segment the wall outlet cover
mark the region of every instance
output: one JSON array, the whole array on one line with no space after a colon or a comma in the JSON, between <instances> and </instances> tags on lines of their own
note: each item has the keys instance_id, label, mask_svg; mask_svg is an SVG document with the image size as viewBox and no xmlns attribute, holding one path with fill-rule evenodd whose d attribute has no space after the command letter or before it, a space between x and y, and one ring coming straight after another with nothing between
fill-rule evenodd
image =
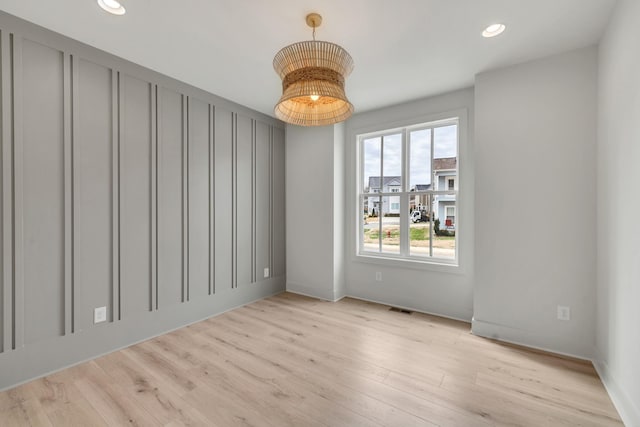
<instances>
[{"instance_id":1,"label":"wall outlet cover","mask_svg":"<svg viewBox=\"0 0 640 427\"><path fill-rule=\"evenodd\" d=\"M94 309L94 324L99 323L106 321L106 306L102 306L104 307L99 307Z\"/></svg>"},{"instance_id":2,"label":"wall outlet cover","mask_svg":"<svg viewBox=\"0 0 640 427\"><path fill-rule=\"evenodd\" d=\"M264 278L268 278L270 273L269 270L268 266L267 268L264 268Z\"/></svg>"},{"instance_id":3,"label":"wall outlet cover","mask_svg":"<svg viewBox=\"0 0 640 427\"><path fill-rule=\"evenodd\" d=\"M566 306L557 306L557 316L558 320L569 321L571 316L570 307Z\"/></svg>"},{"instance_id":4,"label":"wall outlet cover","mask_svg":"<svg viewBox=\"0 0 640 427\"><path fill-rule=\"evenodd\" d=\"M376 272L375 275L375 280L378 281L382 281L382 273L380 272Z\"/></svg>"}]
</instances>

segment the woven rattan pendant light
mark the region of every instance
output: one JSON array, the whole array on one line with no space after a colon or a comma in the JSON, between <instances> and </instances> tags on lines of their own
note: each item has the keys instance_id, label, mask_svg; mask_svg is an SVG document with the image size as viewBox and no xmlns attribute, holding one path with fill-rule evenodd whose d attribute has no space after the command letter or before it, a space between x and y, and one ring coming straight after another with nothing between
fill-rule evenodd
<instances>
[{"instance_id":1,"label":"woven rattan pendant light","mask_svg":"<svg viewBox=\"0 0 640 427\"><path fill-rule=\"evenodd\" d=\"M280 50L274 57L273 64L275 70L282 80L283 94L275 108L275 116L288 123L303 126L318 126L334 124L346 120L353 112L353 106L348 100L344 91L345 79L353 69L353 60L347 51L333 43L315 40L315 30L322 22L321 16L315 12L306 16L306 23L313 28L313 40L295 43Z\"/></svg>"}]
</instances>

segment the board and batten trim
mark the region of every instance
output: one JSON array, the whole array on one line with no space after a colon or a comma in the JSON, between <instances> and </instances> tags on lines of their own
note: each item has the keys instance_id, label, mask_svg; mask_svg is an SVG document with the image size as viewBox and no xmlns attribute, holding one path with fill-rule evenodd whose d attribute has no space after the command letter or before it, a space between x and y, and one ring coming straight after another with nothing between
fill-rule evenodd
<instances>
[{"instance_id":1,"label":"board and batten trim","mask_svg":"<svg viewBox=\"0 0 640 427\"><path fill-rule=\"evenodd\" d=\"M12 46L13 60L12 64L13 86L13 152L14 156L13 161L13 212L14 222L13 226L14 240L14 262L13 303L12 308L13 326L12 349L17 349L24 346L24 269L23 186L23 141L22 98L22 42L20 36L12 34Z\"/></svg>"},{"instance_id":2,"label":"board and batten trim","mask_svg":"<svg viewBox=\"0 0 640 427\"><path fill-rule=\"evenodd\" d=\"M208 103L209 115L208 153L209 165L209 184L208 188L209 226L209 295L215 294L215 208L215 199L214 195L215 189L215 153L214 149L215 145L215 106Z\"/></svg>"},{"instance_id":3,"label":"board and batten trim","mask_svg":"<svg viewBox=\"0 0 640 427\"><path fill-rule=\"evenodd\" d=\"M120 237L121 233L120 224L120 192L121 188L120 181L121 131L120 122L121 118L120 99L121 94L120 83L120 73L111 68L112 78L112 139L113 147L112 170L113 174L112 179L113 186L112 199L112 222L113 226L112 235L112 254L113 258L112 262L113 278L112 301L112 323L121 320L121 268Z\"/></svg>"},{"instance_id":4,"label":"board and batten trim","mask_svg":"<svg viewBox=\"0 0 640 427\"><path fill-rule=\"evenodd\" d=\"M158 91L158 86L152 83L151 88L151 97L150 101L151 115L151 163L150 172L151 196L150 201L151 205L150 238L150 250L151 260L150 273L151 281L150 304L150 311L157 310L158 304L158 287L157 274L158 248L157 244L158 238L158 229L157 225L158 215L158 184L157 186L158 174L157 168L158 162L158 156L157 152L158 146L158 125L157 121L158 109L157 97Z\"/></svg>"},{"instance_id":5,"label":"board and batten trim","mask_svg":"<svg viewBox=\"0 0 640 427\"><path fill-rule=\"evenodd\" d=\"M274 236L274 181L273 177L274 163L274 130L273 126L269 126L269 216L269 270L269 278L274 274L274 253L275 249Z\"/></svg>"},{"instance_id":6,"label":"board and batten trim","mask_svg":"<svg viewBox=\"0 0 640 427\"><path fill-rule=\"evenodd\" d=\"M14 321L13 315L14 295L13 258L13 201L13 136L14 132L13 93L13 67L12 34L0 29L0 93L2 100L0 105L2 129L1 137L2 173L1 179L2 183L1 189L2 193L2 269L2 323L0 345L0 353L13 349Z\"/></svg>"},{"instance_id":7,"label":"board and batten trim","mask_svg":"<svg viewBox=\"0 0 640 427\"><path fill-rule=\"evenodd\" d=\"M232 225L232 288L237 288L238 285L237 280L237 231L237 132L238 134L237 125L237 119L238 121L237 113L232 113L232 194L232 213L231 217Z\"/></svg>"},{"instance_id":8,"label":"board and batten trim","mask_svg":"<svg viewBox=\"0 0 640 427\"><path fill-rule=\"evenodd\" d=\"M188 250L189 246L188 209L189 200L188 195L188 157L189 153L188 144L188 109L189 97L182 94L182 183L183 187L182 192L182 222L183 226L182 235L183 239L182 244L183 262L182 266L183 274L182 302L187 302L189 299L189 255Z\"/></svg>"},{"instance_id":9,"label":"board and batten trim","mask_svg":"<svg viewBox=\"0 0 640 427\"><path fill-rule=\"evenodd\" d=\"M75 200L75 196L78 192L77 186L81 178L76 162L75 149L76 151L75 137L77 133L76 127L79 122L77 105L79 105L77 85L79 80L78 75L78 67L73 56L65 52L63 58L64 89L63 93L64 165L64 278L65 297L64 301L65 335L76 332L76 322L78 318L76 301L78 297L74 284L79 275L78 269L79 263L75 261L75 252L79 245L80 234L77 220L80 218L79 205Z\"/></svg>"},{"instance_id":10,"label":"board and batten trim","mask_svg":"<svg viewBox=\"0 0 640 427\"><path fill-rule=\"evenodd\" d=\"M257 167L256 160L257 123L253 118L251 121L251 195L251 273L251 281L253 284L256 280L256 263L257 257L256 250L257 252L256 243L256 225L257 221L256 214L256 181L257 177L256 168Z\"/></svg>"},{"instance_id":11,"label":"board and batten trim","mask_svg":"<svg viewBox=\"0 0 640 427\"><path fill-rule=\"evenodd\" d=\"M188 323L285 290L284 272L276 276L273 267L284 253L275 255L275 225L283 229L274 216L274 200L284 200L283 194L264 194L259 191L284 192L274 185L273 131L284 135L282 122L204 91L0 12L0 166L0 226L2 274L0 282L0 363L11 368L0 371L0 389ZM174 92L171 138L175 153L166 167L173 171L166 178L183 193L170 202L174 231L166 244L161 219L162 181L161 144L162 138L161 87ZM42 94L55 114L36 124L39 92L27 86L44 73L41 64L56 72L51 94ZM48 182L35 179L34 170L46 165L47 179L56 193L48 195L54 206L52 220L39 225L39 218L47 218L45 199L40 201L40 185ZM42 315L33 314L42 289L55 299ZM162 272L162 244L170 245L169 259L181 259ZM93 325L94 308L107 305L107 322ZM93 264L103 266L98 281L91 278ZM101 110L101 121L92 122L92 105ZM49 232L55 239L39 250L38 240L47 238ZM269 265L272 277L262 279L262 262ZM56 145L44 144L50 126ZM34 260L42 264L40 272L33 273ZM51 280L41 278L50 270L55 273ZM85 61L101 68L85 70ZM54 154L51 163L40 153ZM94 229L100 237L92 244ZM99 165L93 182L93 165ZM97 203L88 197L96 191ZM259 281L261 286L244 286ZM92 255L92 247L101 249Z\"/></svg>"}]
</instances>

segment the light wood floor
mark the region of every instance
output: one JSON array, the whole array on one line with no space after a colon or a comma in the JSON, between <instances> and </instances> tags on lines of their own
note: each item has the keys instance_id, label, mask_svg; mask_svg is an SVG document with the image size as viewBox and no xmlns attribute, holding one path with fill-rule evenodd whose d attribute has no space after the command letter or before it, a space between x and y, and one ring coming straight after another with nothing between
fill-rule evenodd
<instances>
[{"instance_id":1,"label":"light wood floor","mask_svg":"<svg viewBox=\"0 0 640 427\"><path fill-rule=\"evenodd\" d=\"M331 303L284 293L15 388L0 394L0 426L77 426L108 425L169 426L196 425L217 426L463 426L518 425L529 426L598 426L623 425L591 364L477 338L469 333L469 324L416 313L410 315L388 311L388 307L349 299Z\"/></svg>"}]
</instances>

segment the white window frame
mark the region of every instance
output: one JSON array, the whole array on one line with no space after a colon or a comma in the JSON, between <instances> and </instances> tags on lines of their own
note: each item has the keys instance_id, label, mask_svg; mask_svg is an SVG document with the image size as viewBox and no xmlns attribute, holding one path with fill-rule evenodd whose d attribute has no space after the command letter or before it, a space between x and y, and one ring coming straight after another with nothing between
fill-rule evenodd
<instances>
[{"instance_id":1,"label":"white window frame","mask_svg":"<svg viewBox=\"0 0 640 427\"><path fill-rule=\"evenodd\" d=\"M459 180L460 173L459 169L460 161L461 117L457 116L423 123L378 131L356 134L357 182L356 191L358 208L356 252L357 257L374 259L408 261L423 264L439 264L455 266L459 266L459 257L460 237L456 226L456 245L454 258L441 258L434 256L431 248L432 256L411 255L409 237L409 199L410 195L425 194L432 197L438 195L455 195L456 207L459 202L459 185L454 185L455 189L451 191L434 189L438 183L432 182L432 190L416 191L410 192L409 183L409 132L432 128L431 157L433 161L434 139L434 129L457 124L457 149L456 176ZM365 193L363 174L364 155L363 144L366 139L381 137L381 152L380 179L383 180L383 170L384 136L401 134L402 154L402 182L400 192L373 192ZM364 217L361 213L365 197L379 197L381 201L384 196L393 196L400 197L400 245L398 254L382 252L382 240L380 240L378 251L367 251L364 245ZM379 219L379 236L382 236L382 221ZM433 169L432 164L432 175L435 176ZM431 218L432 226L433 231L433 218ZM456 224L459 219L456 215Z\"/></svg>"},{"instance_id":2,"label":"white window frame","mask_svg":"<svg viewBox=\"0 0 640 427\"><path fill-rule=\"evenodd\" d=\"M455 176L447 176L446 179L446 189L449 190L451 186L450 187L450 182L453 182L453 190L456 190Z\"/></svg>"},{"instance_id":3,"label":"white window frame","mask_svg":"<svg viewBox=\"0 0 640 427\"><path fill-rule=\"evenodd\" d=\"M453 215L451 215L454 219L453 225L455 226L457 222L456 210L456 206L454 205L452 206L444 206L444 221L445 219L445 222L449 215L447 215L447 211L450 209L454 210L453 211Z\"/></svg>"}]
</instances>

